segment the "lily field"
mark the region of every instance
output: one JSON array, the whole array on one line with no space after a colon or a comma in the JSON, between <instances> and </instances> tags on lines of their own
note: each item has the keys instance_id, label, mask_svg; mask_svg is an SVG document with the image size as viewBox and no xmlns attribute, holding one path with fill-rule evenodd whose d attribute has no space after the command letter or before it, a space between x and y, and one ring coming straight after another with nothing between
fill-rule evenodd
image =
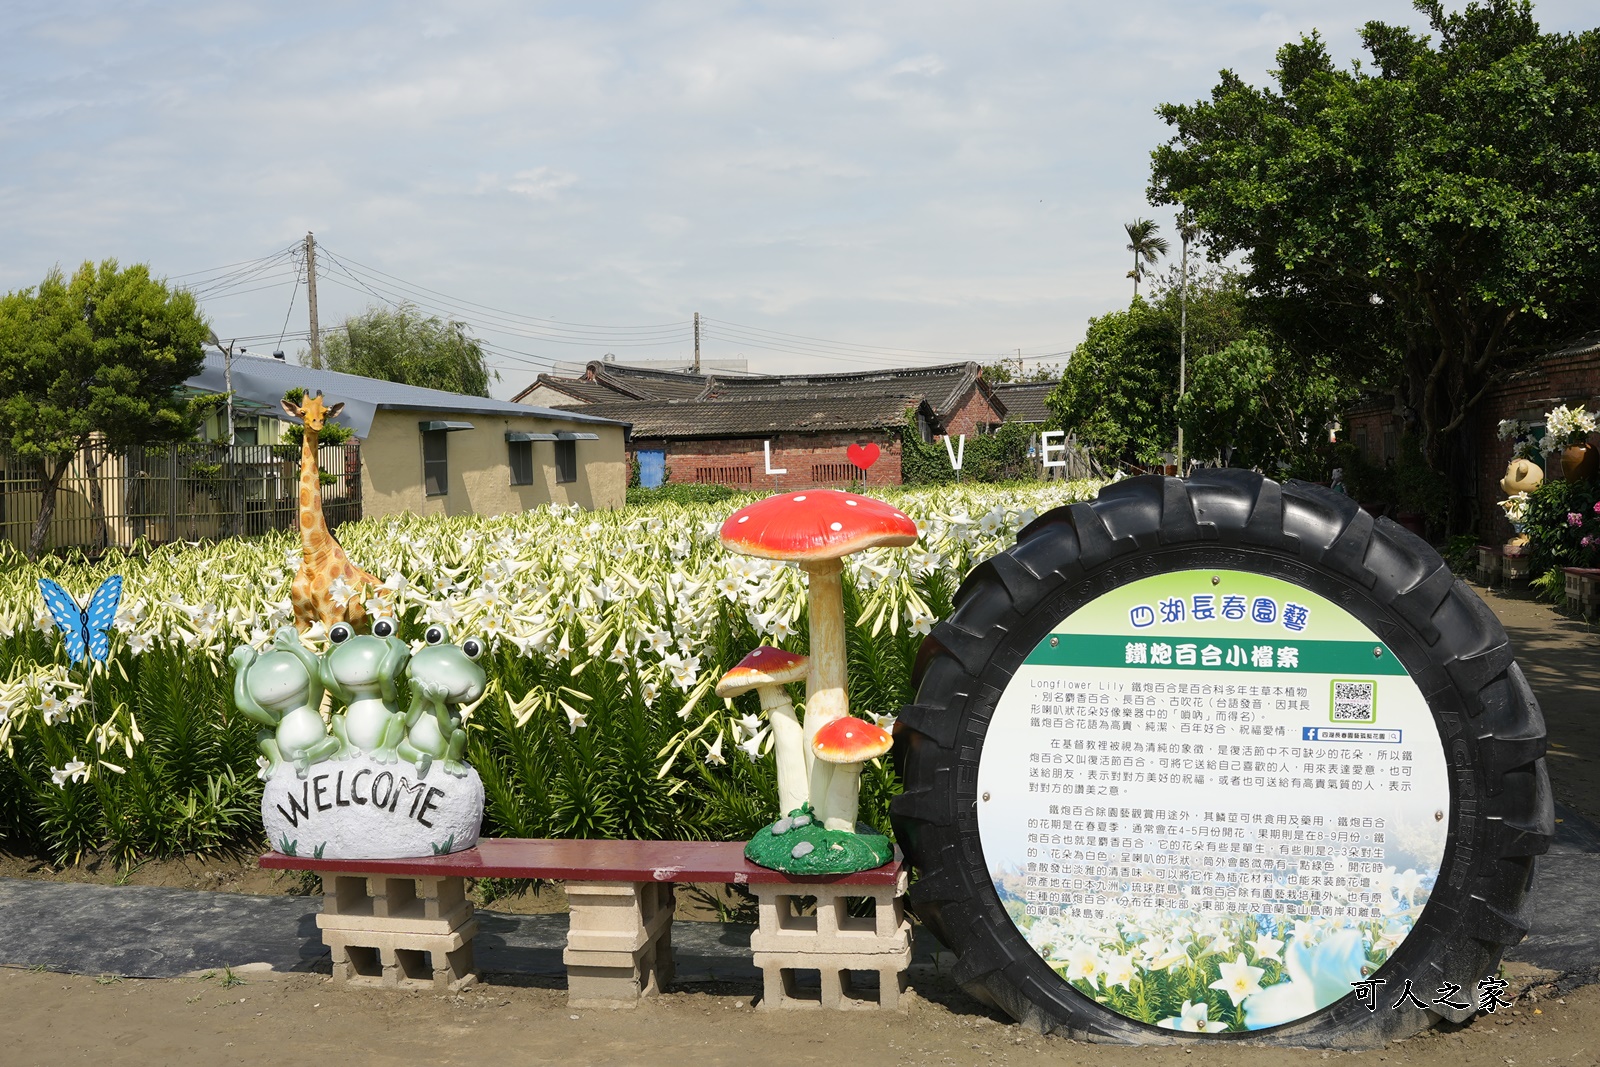
<instances>
[{"instance_id":1,"label":"lily field","mask_svg":"<svg viewBox=\"0 0 1600 1067\"><path fill-rule=\"evenodd\" d=\"M705 504L652 503L607 513L557 507L497 517L393 517L346 524L337 533L355 563L383 579L401 637L420 647L424 627L441 623L457 643L472 635L485 641L489 690L468 712L469 758L486 783L486 836L742 839L769 822L777 808L770 733L753 693L728 703L711 692L720 676L761 643L807 652L806 575L796 566L734 554L717 540L723 518L758 495ZM64 862L99 853L121 863L184 852L245 851L261 847L256 724L232 710L230 651L246 642L262 649L292 617L288 586L301 557L298 536L283 532L256 539L163 546L97 560L7 558L0 572L0 847ZM973 565L1010 545L1019 529L1048 508L1093 497L1097 482L976 485L885 492L881 495L915 519L922 536L911 548L871 550L846 559L844 580L852 714L885 724L911 696L910 670L919 643ZM39 592L38 578L51 577L83 602L112 573L125 579L107 663L73 667ZM863 773L861 818L885 830L894 774L881 759ZM304 636L315 651L327 647L320 625Z\"/></svg>"}]
</instances>

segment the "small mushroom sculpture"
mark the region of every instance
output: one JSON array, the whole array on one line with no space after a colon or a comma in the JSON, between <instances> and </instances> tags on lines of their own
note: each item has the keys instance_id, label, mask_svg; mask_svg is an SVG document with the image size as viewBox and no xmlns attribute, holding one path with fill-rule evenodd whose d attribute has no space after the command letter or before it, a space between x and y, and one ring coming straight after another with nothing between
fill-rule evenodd
<instances>
[{"instance_id":1,"label":"small mushroom sculpture","mask_svg":"<svg viewBox=\"0 0 1600 1067\"><path fill-rule=\"evenodd\" d=\"M859 775L863 764L888 752L894 743L891 734L874 724L854 717L847 716L828 723L817 732L812 745L814 757L835 766L827 795L814 807L826 830L854 831L859 803Z\"/></svg>"},{"instance_id":2,"label":"small mushroom sculpture","mask_svg":"<svg viewBox=\"0 0 1600 1067\"><path fill-rule=\"evenodd\" d=\"M843 557L868 548L880 546L904 547L915 543L919 532L913 520L886 502L836 490L816 489L770 497L734 512L723 524L720 538L725 546L743 554L798 563L809 575L809 626L811 669L807 681L805 732L810 797L815 801L825 795L833 766L815 760L811 747L817 731L828 722L848 715L847 664L842 584Z\"/></svg>"},{"instance_id":3,"label":"small mushroom sculpture","mask_svg":"<svg viewBox=\"0 0 1600 1067\"><path fill-rule=\"evenodd\" d=\"M810 661L807 656L770 646L761 646L751 652L719 681L715 690L718 696L732 698L754 689L771 724L777 773L780 815L789 815L807 802L807 780L803 730L785 686L805 679Z\"/></svg>"}]
</instances>

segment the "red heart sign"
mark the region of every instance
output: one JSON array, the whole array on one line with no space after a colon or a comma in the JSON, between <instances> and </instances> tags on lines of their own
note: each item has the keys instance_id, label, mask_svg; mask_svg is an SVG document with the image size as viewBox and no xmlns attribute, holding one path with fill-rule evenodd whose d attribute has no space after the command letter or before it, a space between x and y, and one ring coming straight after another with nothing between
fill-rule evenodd
<instances>
[{"instance_id":1,"label":"red heart sign","mask_svg":"<svg viewBox=\"0 0 1600 1067\"><path fill-rule=\"evenodd\" d=\"M864 444L851 444L847 449L847 456L852 464L863 471L868 470L880 457L880 448L875 442Z\"/></svg>"}]
</instances>

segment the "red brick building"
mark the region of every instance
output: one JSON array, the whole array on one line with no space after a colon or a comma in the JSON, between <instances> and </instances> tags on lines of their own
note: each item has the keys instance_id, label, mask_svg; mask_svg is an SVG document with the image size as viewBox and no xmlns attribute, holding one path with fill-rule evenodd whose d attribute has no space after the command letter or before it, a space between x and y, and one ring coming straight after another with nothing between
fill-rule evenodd
<instances>
[{"instance_id":1,"label":"red brick building","mask_svg":"<svg viewBox=\"0 0 1600 1067\"><path fill-rule=\"evenodd\" d=\"M632 424L630 449L639 461L642 482L695 482L784 490L863 482L869 486L901 484L901 431L912 412L924 437L988 434L1005 419L1008 411L975 362L896 370L806 375L701 375L640 369L594 360L580 379L541 375L516 400L578 410ZM879 456L864 473L850 462L851 445L876 446Z\"/></svg>"},{"instance_id":2,"label":"red brick building","mask_svg":"<svg viewBox=\"0 0 1600 1067\"><path fill-rule=\"evenodd\" d=\"M1505 497L1498 487L1511 456L1512 443L1498 440L1499 422L1511 419L1540 424L1547 412L1559 404L1584 405L1591 411L1600 410L1600 334L1545 356L1535 366L1513 375L1498 386L1480 403L1470 418L1469 438L1475 463L1472 473L1473 503L1481 539L1497 543L1509 537L1512 531L1497 503ZM1352 409L1343 417L1344 435L1370 461L1384 466L1397 459L1400 437L1405 431L1405 420L1392 398L1383 396ZM1548 455L1546 476L1560 477L1559 456Z\"/></svg>"}]
</instances>

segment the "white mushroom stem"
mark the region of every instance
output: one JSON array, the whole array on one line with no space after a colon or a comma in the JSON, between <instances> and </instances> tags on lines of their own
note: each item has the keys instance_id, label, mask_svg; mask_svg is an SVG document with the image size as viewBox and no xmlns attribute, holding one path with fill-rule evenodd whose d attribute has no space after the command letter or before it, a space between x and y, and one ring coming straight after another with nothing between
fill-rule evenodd
<instances>
[{"instance_id":1,"label":"white mushroom stem","mask_svg":"<svg viewBox=\"0 0 1600 1067\"><path fill-rule=\"evenodd\" d=\"M832 773L826 796L816 807L818 818L822 820L825 829L855 832L859 807L859 779L862 763L828 764L819 760L817 765L830 767Z\"/></svg>"},{"instance_id":2,"label":"white mushroom stem","mask_svg":"<svg viewBox=\"0 0 1600 1067\"><path fill-rule=\"evenodd\" d=\"M809 576L809 615L810 657L805 711L803 755L808 774L808 797L815 809L825 801L836 766L815 758L812 747L818 730L828 723L848 715L847 665L842 586L842 560L834 558L807 562L803 565Z\"/></svg>"},{"instance_id":3,"label":"white mushroom stem","mask_svg":"<svg viewBox=\"0 0 1600 1067\"><path fill-rule=\"evenodd\" d=\"M758 686L758 693L762 707L770 722L773 735L780 817L787 815L806 801L808 778L805 756L804 732L784 686L780 685Z\"/></svg>"}]
</instances>

